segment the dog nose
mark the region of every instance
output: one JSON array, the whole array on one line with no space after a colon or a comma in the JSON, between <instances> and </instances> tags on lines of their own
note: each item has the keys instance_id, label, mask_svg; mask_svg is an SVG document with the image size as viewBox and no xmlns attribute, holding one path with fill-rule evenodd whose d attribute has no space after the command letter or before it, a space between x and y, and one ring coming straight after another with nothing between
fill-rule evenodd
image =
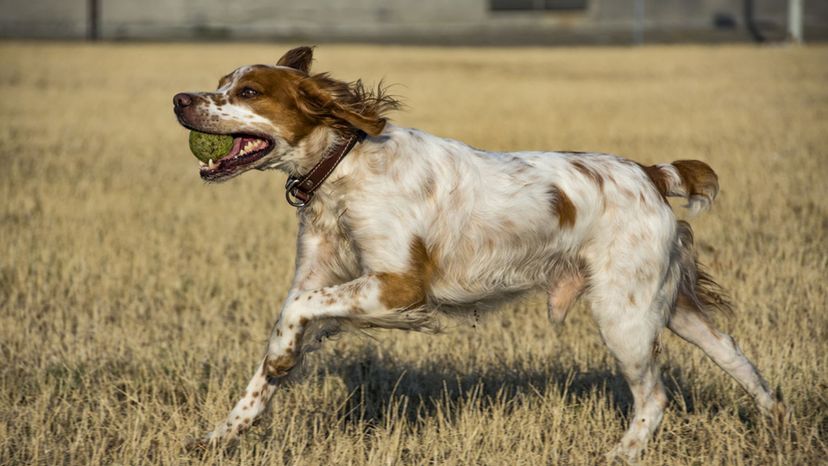
<instances>
[{"instance_id":1,"label":"dog nose","mask_svg":"<svg viewBox=\"0 0 828 466\"><path fill-rule=\"evenodd\" d=\"M192 104L193 100L192 95L185 93L178 93L173 97L174 107L179 108L186 107Z\"/></svg>"}]
</instances>

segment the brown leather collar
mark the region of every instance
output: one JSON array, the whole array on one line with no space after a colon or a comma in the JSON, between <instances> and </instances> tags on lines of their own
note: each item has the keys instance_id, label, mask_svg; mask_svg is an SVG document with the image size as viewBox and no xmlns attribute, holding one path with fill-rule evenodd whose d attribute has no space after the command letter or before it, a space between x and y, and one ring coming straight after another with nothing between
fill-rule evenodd
<instances>
[{"instance_id":1,"label":"brown leather collar","mask_svg":"<svg viewBox=\"0 0 828 466\"><path fill-rule=\"evenodd\" d=\"M301 177L290 175L285 185L287 202L294 207L301 208L307 205L312 198L314 193L328 177L340 162L358 142L362 142L367 134L361 130L357 130L341 142L329 149L320 160L308 173Z\"/></svg>"}]
</instances>

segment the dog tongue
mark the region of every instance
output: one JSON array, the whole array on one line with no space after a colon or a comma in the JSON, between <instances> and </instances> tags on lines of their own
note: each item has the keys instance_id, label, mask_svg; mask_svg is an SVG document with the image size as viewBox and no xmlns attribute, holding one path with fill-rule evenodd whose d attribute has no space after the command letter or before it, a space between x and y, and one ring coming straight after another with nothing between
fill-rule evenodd
<instances>
[{"instance_id":1,"label":"dog tongue","mask_svg":"<svg viewBox=\"0 0 828 466\"><path fill-rule=\"evenodd\" d=\"M240 153L241 150L244 145L246 138L242 136L238 136L233 138L233 144L229 152L220 158L225 158L234 156Z\"/></svg>"}]
</instances>

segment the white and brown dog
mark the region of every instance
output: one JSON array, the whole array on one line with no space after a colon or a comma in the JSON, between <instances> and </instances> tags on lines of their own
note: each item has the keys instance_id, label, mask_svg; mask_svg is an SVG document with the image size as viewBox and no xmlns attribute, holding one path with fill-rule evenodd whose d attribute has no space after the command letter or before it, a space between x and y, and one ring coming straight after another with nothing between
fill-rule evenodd
<instances>
[{"instance_id":1,"label":"white and brown dog","mask_svg":"<svg viewBox=\"0 0 828 466\"><path fill-rule=\"evenodd\" d=\"M270 337L265 355L243 395L227 417L205 439L211 443L236 437L262 412L281 380L297 365L307 344L344 326L431 330L438 314L487 309L535 289L548 292L550 319L561 322L572 304L582 293L588 300L603 339L618 362L634 397L634 412L628 429L611 454L636 459L660 422L667 399L654 354L660 332L666 327L701 349L746 389L764 413L784 413L784 407L731 337L714 328L707 314L730 308L717 285L698 267L690 225L676 218L665 196L685 197L692 211L708 209L718 191L718 177L706 163L691 160L648 166L607 154L559 152L494 153L476 149L460 142L389 124L383 116L398 103L380 90L367 91L360 82L344 83L323 74L311 74L312 48L302 47L288 51L275 65L244 66L221 79L216 92L182 93L174 97L175 112L181 125L202 132L233 135L236 141L230 153L201 167L200 176L209 182L229 179L251 169L280 169L288 174L287 199L298 208L299 232L295 278Z\"/></svg>"}]
</instances>

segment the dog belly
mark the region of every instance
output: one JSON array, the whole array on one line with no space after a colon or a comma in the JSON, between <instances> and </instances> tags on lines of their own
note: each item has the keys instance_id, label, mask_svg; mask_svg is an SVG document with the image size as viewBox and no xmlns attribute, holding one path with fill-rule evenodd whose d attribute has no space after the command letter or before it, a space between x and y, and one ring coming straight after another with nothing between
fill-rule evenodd
<instances>
[{"instance_id":1,"label":"dog belly","mask_svg":"<svg viewBox=\"0 0 828 466\"><path fill-rule=\"evenodd\" d=\"M493 250L488 257L476 254L470 262L454 260L444 263L430 285L430 296L435 303L450 306L479 308L496 306L533 289L544 288L558 276L562 276L574 267L574 261L557 253L547 250L551 248L541 247L534 251L528 251L518 254L513 250L506 253Z\"/></svg>"}]
</instances>

